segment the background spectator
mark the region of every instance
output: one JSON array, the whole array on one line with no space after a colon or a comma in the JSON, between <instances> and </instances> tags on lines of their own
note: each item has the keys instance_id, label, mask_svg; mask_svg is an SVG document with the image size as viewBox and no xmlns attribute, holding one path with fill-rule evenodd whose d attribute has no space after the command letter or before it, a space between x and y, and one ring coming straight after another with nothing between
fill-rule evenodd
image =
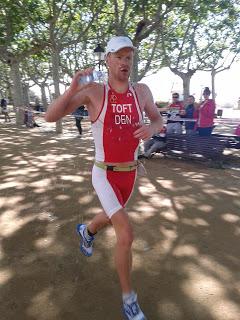
<instances>
[{"instance_id":1,"label":"background spectator","mask_svg":"<svg viewBox=\"0 0 240 320\"><path fill-rule=\"evenodd\" d=\"M40 127L35 121L33 109L32 109L29 105L25 111L24 116L24 123L28 129L29 128Z\"/></svg>"},{"instance_id":2,"label":"background spectator","mask_svg":"<svg viewBox=\"0 0 240 320\"><path fill-rule=\"evenodd\" d=\"M198 115L197 107L195 103L195 99L194 96L190 95L187 100L187 105L185 109L185 113L184 117L187 119L197 119ZM192 134L196 132L196 121L190 122L192 121L187 121L186 120L185 125L186 134Z\"/></svg>"},{"instance_id":3,"label":"background spectator","mask_svg":"<svg viewBox=\"0 0 240 320\"><path fill-rule=\"evenodd\" d=\"M85 108L85 106L83 105L79 107L71 114L74 115L75 119L75 123L81 137L82 133L82 129L81 122L83 119Z\"/></svg>"},{"instance_id":4,"label":"background spectator","mask_svg":"<svg viewBox=\"0 0 240 320\"><path fill-rule=\"evenodd\" d=\"M208 99L211 94L211 92L208 87L205 87L204 91L203 92L204 101L199 105L198 109L198 113L197 130L200 136L207 136L211 135L213 129L215 110L216 106L215 105L215 101L212 99Z\"/></svg>"},{"instance_id":5,"label":"background spectator","mask_svg":"<svg viewBox=\"0 0 240 320\"><path fill-rule=\"evenodd\" d=\"M2 113L5 117L5 122L9 121L10 122L11 120L8 113L7 100L3 98L1 100L1 111Z\"/></svg>"},{"instance_id":6,"label":"background spectator","mask_svg":"<svg viewBox=\"0 0 240 320\"><path fill-rule=\"evenodd\" d=\"M144 142L144 154L141 156L140 154L139 158L141 158L143 157L148 159L151 158L154 153L164 148L166 144L166 127L164 127L159 134L157 134L153 135L150 139Z\"/></svg>"},{"instance_id":7,"label":"background spectator","mask_svg":"<svg viewBox=\"0 0 240 320\"><path fill-rule=\"evenodd\" d=\"M173 93L172 96L172 103L168 106L167 117L168 118L167 123L167 134L181 134L182 132L182 121L177 121L181 119L181 115L185 114L184 113L184 107L182 103L182 102L179 101L179 94L177 93Z\"/></svg>"},{"instance_id":8,"label":"background spectator","mask_svg":"<svg viewBox=\"0 0 240 320\"><path fill-rule=\"evenodd\" d=\"M235 134L239 136L240 136L240 123L235 130L234 134Z\"/></svg>"}]
</instances>

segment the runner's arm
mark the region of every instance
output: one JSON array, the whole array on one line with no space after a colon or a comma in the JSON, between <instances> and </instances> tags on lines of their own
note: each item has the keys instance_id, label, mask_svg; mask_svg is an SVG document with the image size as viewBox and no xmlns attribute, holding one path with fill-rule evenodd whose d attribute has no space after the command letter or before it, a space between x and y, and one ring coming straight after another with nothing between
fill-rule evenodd
<instances>
[{"instance_id":1,"label":"runner's arm","mask_svg":"<svg viewBox=\"0 0 240 320\"><path fill-rule=\"evenodd\" d=\"M87 69L84 71L78 71L74 76L71 83L70 87L65 92L65 93L52 102L48 108L44 119L48 122L54 122L60 119L66 115L72 113L79 105L88 104L89 100L88 93L89 89L92 85L91 83L86 85L79 85L79 78L85 74L89 73L91 69Z\"/></svg>"},{"instance_id":2,"label":"runner's arm","mask_svg":"<svg viewBox=\"0 0 240 320\"><path fill-rule=\"evenodd\" d=\"M163 127L163 119L161 115L154 102L152 94L147 85L141 84L140 94L139 97L144 100L143 108L150 121L150 125L147 125L143 124L140 128L135 131L134 136L137 138L145 140L150 138L151 137L155 134L160 132Z\"/></svg>"}]
</instances>

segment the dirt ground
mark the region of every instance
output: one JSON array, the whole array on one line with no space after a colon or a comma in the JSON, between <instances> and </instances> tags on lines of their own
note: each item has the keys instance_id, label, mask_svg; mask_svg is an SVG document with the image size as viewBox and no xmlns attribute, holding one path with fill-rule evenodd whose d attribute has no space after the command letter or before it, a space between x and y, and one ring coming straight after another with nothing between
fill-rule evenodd
<instances>
[{"instance_id":1,"label":"dirt ground","mask_svg":"<svg viewBox=\"0 0 240 320\"><path fill-rule=\"evenodd\" d=\"M53 130L53 125L42 123L42 127L33 129L17 128L13 122L5 124L1 120L0 125L1 152L0 157L0 236L1 240L0 259L0 320L122 320L120 291L113 261L115 239L113 230L109 228L98 234L94 249L94 254L90 259L80 255L78 240L75 230L76 223L90 220L99 210L99 204L91 184L91 170L94 152L92 140L88 122L84 122L84 136L80 139L72 121L66 121L64 135L57 136ZM135 191L127 209L134 227L135 239L133 250L133 279L134 287L138 293L140 303L149 320L240 320L240 314L240 187L240 168L217 169L198 163L164 158L157 156L145 162L148 176L138 178Z\"/></svg>"}]
</instances>

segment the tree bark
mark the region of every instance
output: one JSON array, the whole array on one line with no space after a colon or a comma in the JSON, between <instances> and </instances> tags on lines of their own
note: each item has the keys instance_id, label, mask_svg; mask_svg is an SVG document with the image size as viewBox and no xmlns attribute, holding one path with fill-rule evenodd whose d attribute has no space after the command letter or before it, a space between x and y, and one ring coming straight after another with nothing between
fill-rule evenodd
<instances>
[{"instance_id":1,"label":"tree bark","mask_svg":"<svg viewBox=\"0 0 240 320\"><path fill-rule=\"evenodd\" d=\"M187 73L188 74L183 75L182 79L183 81L183 92L184 102L186 102L188 97L190 94L190 83L192 75Z\"/></svg>"},{"instance_id":2,"label":"tree bark","mask_svg":"<svg viewBox=\"0 0 240 320\"><path fill-rule=\"evenodd\" d=\"M26 106L30 104L29 95L29 87L27 83L24 83L23 86L23 93L24 105Z\"/></svg>"},{"instance_id":3,"label":"tree bark","mask_svg":"<svg viewBox=\"0 0 240 320\"><path fill-rule=\"evenodd\" d=\"M59 89L60 79L59 71L60 65L60 60L59 53L56 47L52 47L52 72L54 87L54 98L56 99L60 94L60 87ZM56 122L56 132L57 134L61 134L63 132L62 123L62 119L61 119Z\"/></svg>"},{"instance_id":4,"label":"tree bark","mask_svg":"<svg viewBox=\"0 0 240 320\"><path fill-rule=\"evenodd\" d=\"M12 84L11 89L13 99L14 109L16 113L16 122L17 126L20 126L24 124L24 102L23 89L19 67L19 62L15 61L11 61L10 66L11 67L10 71L10 75L12 80Z\"/></svg>"},{"instance_id":5,"label":"tree bark","mask_svg":"<svg viewBox=\"0 0 240 320\"><path fill-rule=\"evenodd\" d=\"M53 95L50 89L50 87L51 86L47 85L47 88L49 99L50 104L53 100Z\"/></svg>"},{"instance_id":6,"label":"tree bark","mask_svg":"<svg viewBox=\"0 0 240 320\"><path fill-rule=\"evenodd\" d=\"M211 78L212 94L212 99L214 100L216 99L215 84L215 77L217 72L215 71L217 70L212 69L211 72Z\"/></svg>"},{"instance_id":7,"label":"tree bark","mask_svg":"<svg viewBox=\"0 0 240 320\"><path fill-rule=\"evenodd\" d=\"M131 77L131 81L133 82L137 82L138 80L138 71L139 55L137 49L134 55L133 66Z\"/></svg>"},{"instance_id":8,"label":"tree bark","mask_svg":"<svg viewBox=\"0 0 240 320\"><path fill-rule=\"evenodd\" d=\"M189 69L186 73L182 72L175 68L170 68L170 69L173 73L177 75L182 79L183 83L183 91L184 103L186 103L186 101L190 93L190 82L193 75L196 71L196 70Z\"/></svg>"},{"instance_id":9,"label":"tree bark","mask_svg":"<svg viewBox=\"0 0 240 320\"><path fill-rule=\"evenodd\" d=\"M40 88L41 90L41 98L44 109L45 111L47 108L48 103L47 100L45 88L45 84L41 84Z\"/></svg>"}]
</instances>

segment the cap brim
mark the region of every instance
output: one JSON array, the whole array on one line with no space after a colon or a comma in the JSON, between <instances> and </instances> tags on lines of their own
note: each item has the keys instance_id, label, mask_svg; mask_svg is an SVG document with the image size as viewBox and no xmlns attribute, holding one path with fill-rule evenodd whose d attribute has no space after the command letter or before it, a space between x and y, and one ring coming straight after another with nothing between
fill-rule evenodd
<instances>
[{"instance_id":1,"label":"cap brim","mask_svg":"<svg viewBox=\"0 0 240 320\"><path fill-rule=\"evenodd\" d=\"M122 46L117 49L118 50L112 51L107 51L105 54L106 57L109 53L115 53L119 51L124 48L131 48L134 52L137 48L133 46Z\"/></svg>"}]
</instances>

